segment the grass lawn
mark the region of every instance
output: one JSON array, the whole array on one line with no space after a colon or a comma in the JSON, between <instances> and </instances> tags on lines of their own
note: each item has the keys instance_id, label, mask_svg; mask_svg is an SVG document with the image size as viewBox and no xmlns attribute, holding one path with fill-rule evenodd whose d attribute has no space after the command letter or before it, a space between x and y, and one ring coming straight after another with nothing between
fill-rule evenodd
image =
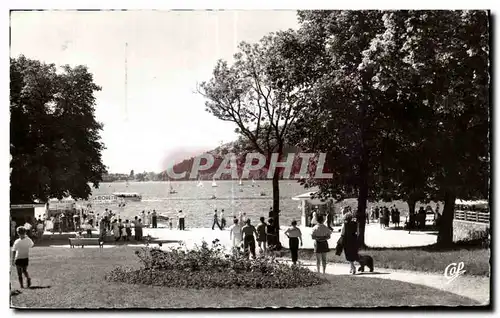
<instances>
[{"instance_id":1,"label":"grass lawn","mask_svg":"<svg viewBox=\"0 0 500 318\"><path fill-rule=\"evenodd\" d=\"M309 288L249 290L220 289L202 290L146 286L111 283L104 280L105 274L118 265L138 266L137 258L134 254L134 248L123 246L114 248L106 248L101 251L95 248L75 249L56 247L35 247L30 257L29 271L33 279L33 288L19 290L16 273L13 267L11 273L11 303L13 307L38 308L167 308L220 307L224 308L237 307L323 307L398 306L433 305L478 305L476 301L450 293L427 287L396 281L360 276L328 276L325 284Z\"/></svg>"},{"instance_id":2,"label":"grass lawn","mask_svg":"<svg viewBox=\"0 0 500 318\"><path fill-rule=\"evenodd\" d=\"M490 270L490 249L480 248L466 248L458 246L454 249L448 249L446 250L438 249L433 246L426 247L398 248L371 248L359 252L374 257L375 267L418 271L427 272L443 273L446 267L451 263L464 262L465 268L467 270L466 275L484 276L489 276ZM328 262L346 263L344 253L340 256L335 255L335 250L331 246L331 250L327 255ZM299 258L306 260L317 260L313 250L299 250Z\"/></svg>"}]
</instances>

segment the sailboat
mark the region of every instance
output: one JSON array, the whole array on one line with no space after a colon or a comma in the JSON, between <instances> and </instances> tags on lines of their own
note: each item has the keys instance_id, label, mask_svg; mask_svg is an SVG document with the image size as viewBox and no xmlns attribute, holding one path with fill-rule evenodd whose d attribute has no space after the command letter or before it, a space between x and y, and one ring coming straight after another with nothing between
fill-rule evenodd
<instances>
[{"instance_id":1,"label":"sailboat","mask_svg":"<svg viewBox=\"0 0 500 318\"><path fill-rule=\"evenodd\" d=\"M172 186L169 180L169 189L170 187L169 193L172 194L176 194L177 192Z\"/></svg>"},{"instance_id":2,"label":"sailboat","mask_svg":"<svg viewBox=\"0 0 500 318\"><path fill-rule=\"evenodd\" d=\"M213 178L212 187L217 187L216 180L215 182L215 177Z\"/></svg>"},{"instance_id":3,"label":"sailboat","mask_svg":"<svg viewBox=\"0 0 500 318\"><path fill-rule=\"evenodd\" d=\"M240 178L239 182L239 186L243 186L242 179Z\"/></svg>"},{"instance_id":4,"label":"sailboat","mask_svg":"<svg viewBox=\"0 0 500 318\"><path fill-rule=\"evenodd\" d=\"M255 181L252 177L252 187L256 186L255 185Z\"/></svg>"}]
</instances>

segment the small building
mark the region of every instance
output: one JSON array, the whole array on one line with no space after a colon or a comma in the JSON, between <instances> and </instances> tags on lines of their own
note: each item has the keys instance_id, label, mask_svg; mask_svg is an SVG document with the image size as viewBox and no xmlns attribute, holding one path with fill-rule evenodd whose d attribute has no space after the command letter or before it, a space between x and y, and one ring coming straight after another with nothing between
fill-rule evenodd
<instances>
[{"instance_id":1,"label":"small building","mask_svg":"<svg viewBox=\"0 0 500 318\"><path fill-rule=\"evenodd\" d=\"M47 205L44 203L33 203L29 204L10 204L10 216L12 220L16 222L16 227L24 225L28 221L34 223L35 220L39 218L44 219L47 214Z\"/></svg>"},{"instance_id":2,"label":"small building","mask_svg":"<svg viewBox=\"0 0 500 318\"><path fill-rule=\"evenodd\" d=\"M313 195L317 192L308 192L291 198L293 200L301 202L299 206L301 213L300 225L307 227L311 226L311 220L313 212L316 211L317 213L325 216L329 226L335 226L340 225L342 221L342 217L335 212L335 207L333 198L322 200L318 198L313 198Z\"/></svg>"}]
</instances>

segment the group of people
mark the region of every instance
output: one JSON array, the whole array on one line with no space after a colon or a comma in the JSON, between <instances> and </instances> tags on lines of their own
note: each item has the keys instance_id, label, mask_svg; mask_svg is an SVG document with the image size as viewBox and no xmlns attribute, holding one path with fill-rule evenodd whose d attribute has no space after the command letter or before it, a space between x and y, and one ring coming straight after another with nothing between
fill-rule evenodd
<instances>
[{"instance_id":1,"label":"group of people","mask_svg":"<svg viewBox=\"0 0 500 318\"><path fill-rule=\"evenodd\" d=\"M391 222L394 226L399 227L400 225L400 212L394 204L390 209L386 206L382 207L372 207L368 218L367 219L367 223L369 223L369 220L379 220L380 228L388 228Z\"/></svg>"},{"instance_id":2,"label":"group of people","mask_svg":"<svg viewBox=\"0 0 500 318\"><path fill-rule=\"evenodd\" d=\"M260 223L255 227L251 224L251 220L247 218L245 213L240 213L240 218L234 217L232 226L230 226L230 239L232 242L232 246L236 252L242 248L245 254L250 255L254 258L256 257L256 242L258 245L260 253L272 252L280 249L281 247L278 237L279 231L275 224L274 219L270 218L266 221L265 217L260 217Z\"/></svg>"}]
</instances>

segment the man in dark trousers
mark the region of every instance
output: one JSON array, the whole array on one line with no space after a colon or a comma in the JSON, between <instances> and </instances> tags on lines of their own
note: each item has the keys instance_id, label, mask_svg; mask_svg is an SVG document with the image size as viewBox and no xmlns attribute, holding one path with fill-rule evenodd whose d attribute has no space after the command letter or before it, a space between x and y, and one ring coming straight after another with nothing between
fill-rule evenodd
<instances>
[{"instance_id":1,"label":"man in dark trousers","mask_svg":"<svg viewBox=\"0 0 500 318\"><path fill-rule=\"evenodd\" d=\"M152 228L157 228L157 214L155 210L153 210L152 215Z\"/></svg>"},{"instance_id":2,"label":"man in dark trousers","mask_svg":"<svg viewBox=\"0 0 500 318\"><path fill-rule=\"evenodd\" d=\"M213 231L216 224L218 226L221 231L222 229L222 228L218 221L218 216L217 209L215 209L213 216L213 222L212 229Z\"/></svg>"}]
</instances>

